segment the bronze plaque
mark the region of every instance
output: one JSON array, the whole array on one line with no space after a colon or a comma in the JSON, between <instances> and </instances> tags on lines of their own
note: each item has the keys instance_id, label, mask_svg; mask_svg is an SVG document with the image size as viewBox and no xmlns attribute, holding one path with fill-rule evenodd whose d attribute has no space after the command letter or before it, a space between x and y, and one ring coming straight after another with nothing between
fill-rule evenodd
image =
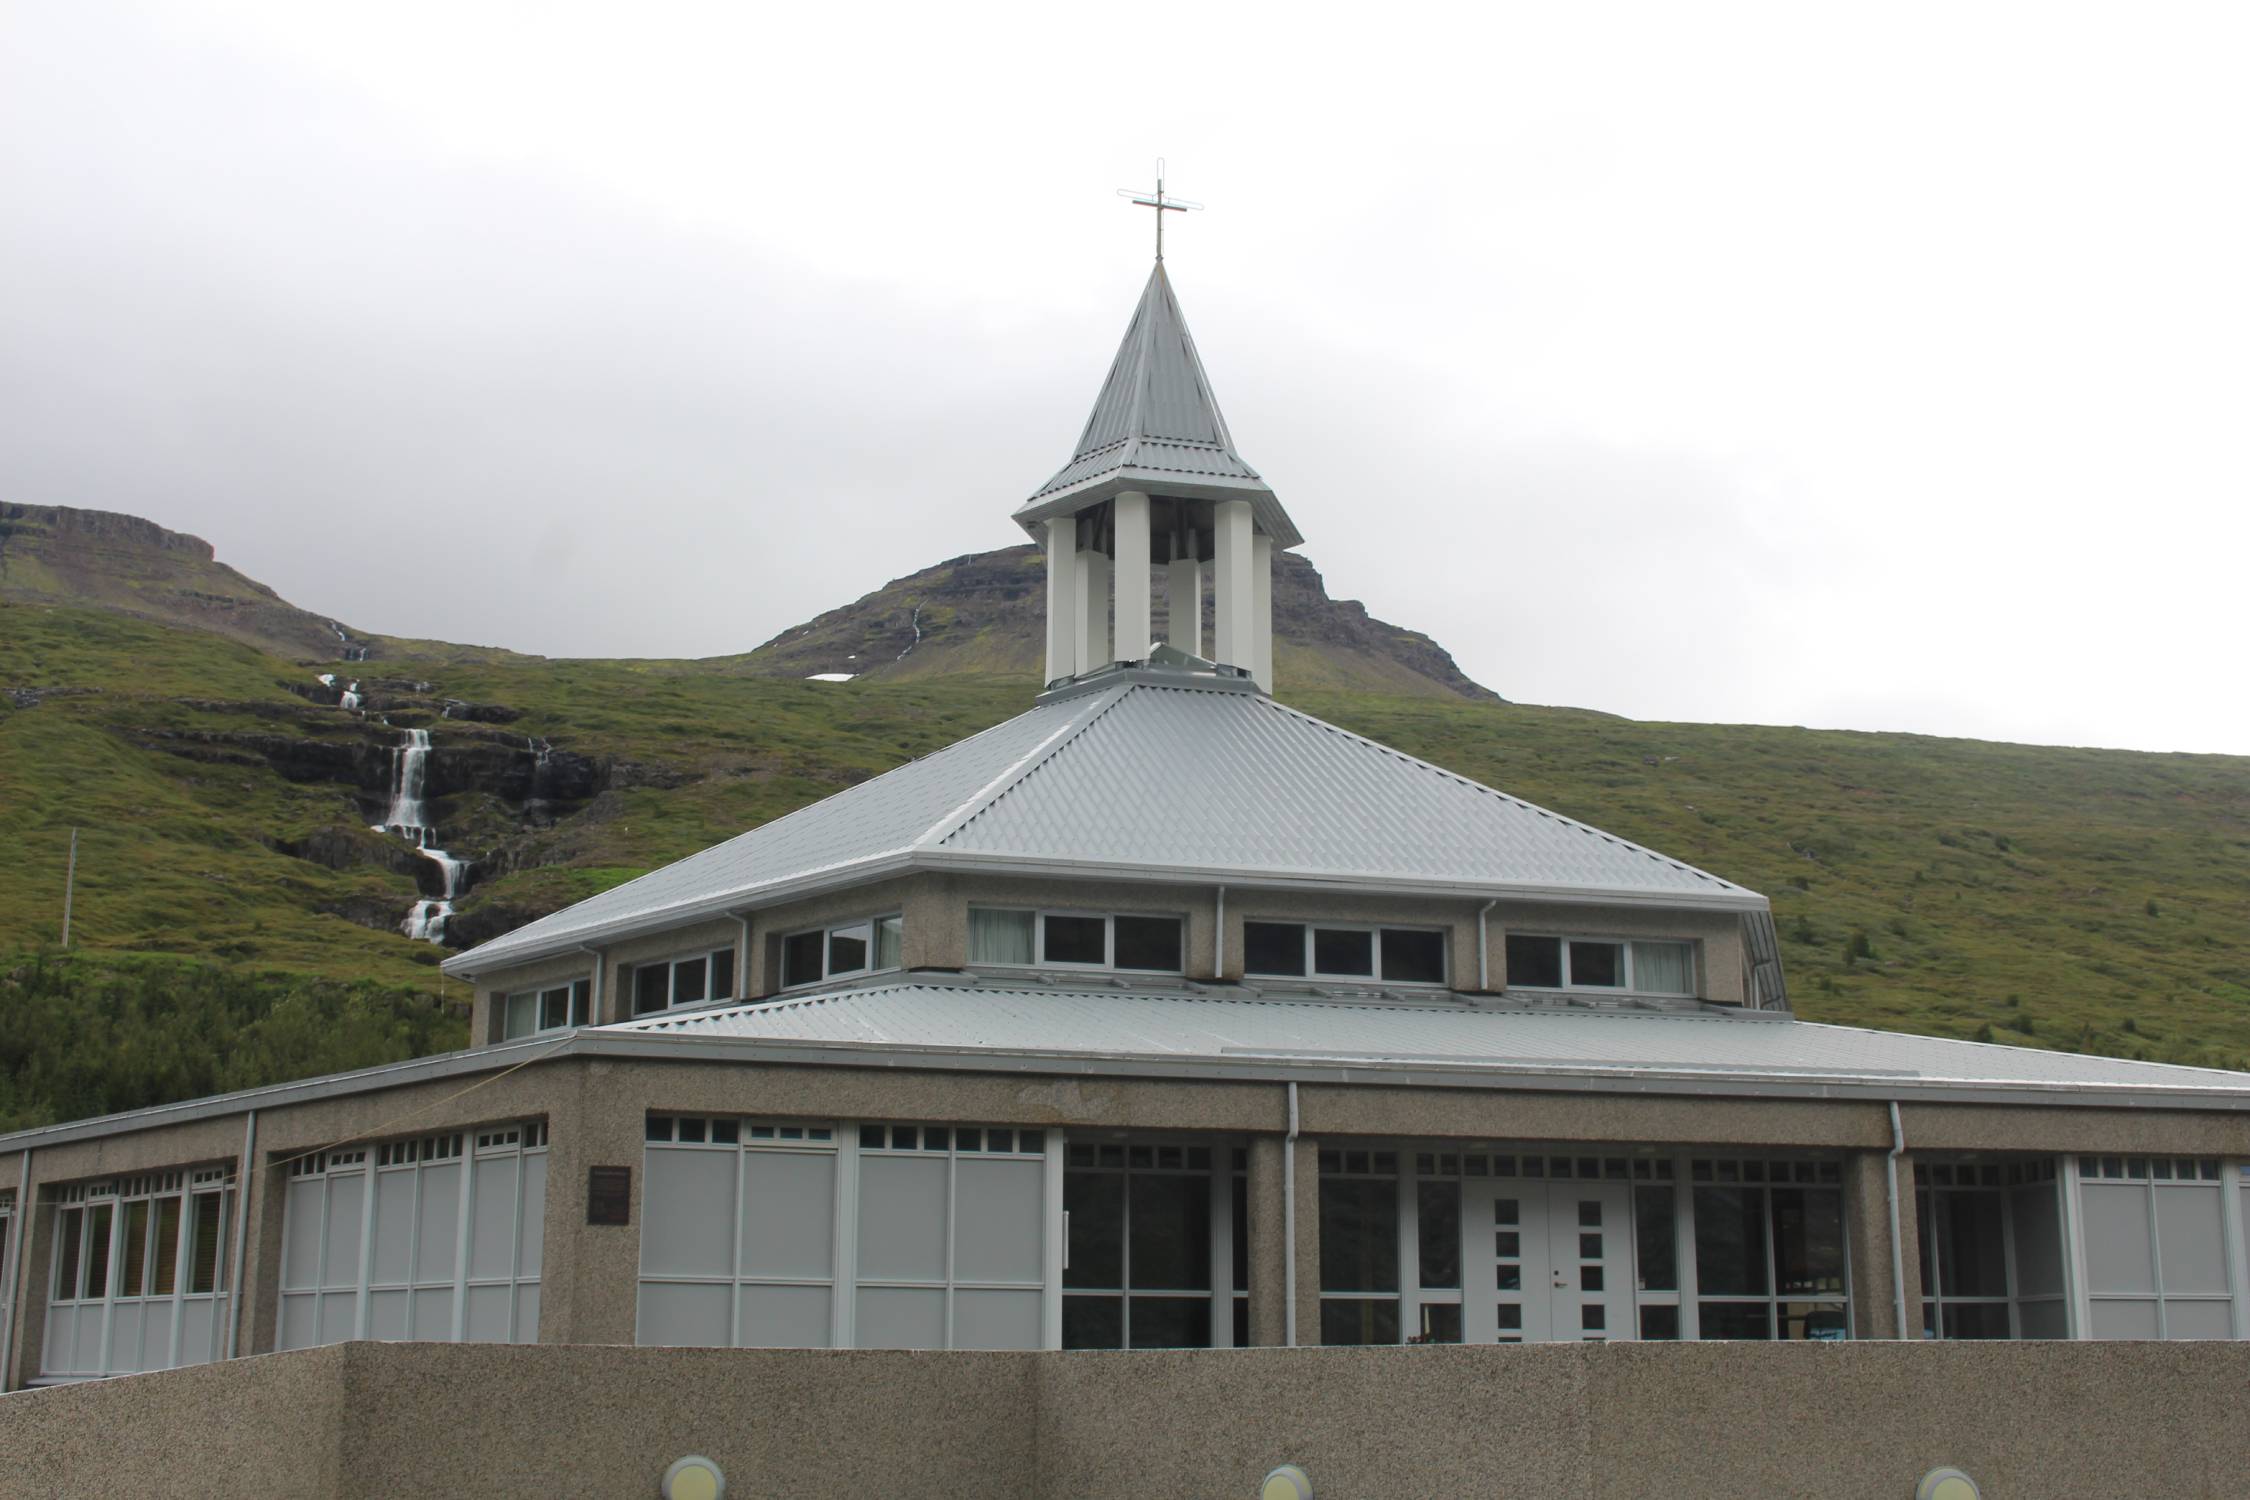
<instances>
[{"instance_id":1,"label":"bronze plaque","mask_svg":"<svg viewBox=\"0 0 2250 1500\"><path fill-rule=\"evenodd\" d=\"M589 1168L587 1199L587 1223L591 1225L630 1225L631 1168L627 1166L594 1166Z\"/></svg>"}]
</instances>

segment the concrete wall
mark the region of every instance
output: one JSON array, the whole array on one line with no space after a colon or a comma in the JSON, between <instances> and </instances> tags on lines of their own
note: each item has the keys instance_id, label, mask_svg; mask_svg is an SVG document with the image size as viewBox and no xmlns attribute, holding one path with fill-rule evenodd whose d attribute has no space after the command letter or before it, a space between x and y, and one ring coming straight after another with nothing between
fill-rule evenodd
<instances>
[{"instance_id":1,"label":"concrete wall","mask_svg":"<svg viewBox=\"0 0 2250 1500\"><path fill-rule=\"evenodd\" d=\"M0 1398L0 1497L73 1494L412 1496L653 1496L665 1465L690 1452L718 1461L734 1494L811 1500L905 1493L932 1500L1084 1500L1255 1496L1261 1475L1282 1461L1305 1468L1321 1500L1517 1495L1573 1500L1660 1494L1678 1500L1784 1494L1907 1500L1928 1468L1960 1466L1993 1498L2234 1497L2249 1493L2238 1426L2250 1345L2040 1344L1571 1345L1113 1354L935 1354L356 1344Z\"/></svg>"}]
</instances>

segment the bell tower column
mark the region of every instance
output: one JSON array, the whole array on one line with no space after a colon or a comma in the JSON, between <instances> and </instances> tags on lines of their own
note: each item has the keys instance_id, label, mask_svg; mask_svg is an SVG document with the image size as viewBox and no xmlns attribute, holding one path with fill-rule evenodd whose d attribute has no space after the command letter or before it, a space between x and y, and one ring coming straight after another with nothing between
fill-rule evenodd
<instances>
[{"instance_id":1,"label":"bell tower column","mask_svg":"<svg viewBox=\"0 0 2250 1500\"><path fill-rule=\"evenodd\" d=\"M1251 615L1253 600L1253 522L1251 502L1244 500L1226 500L1214 506L1215 523L1214 572L1214 658L1219 662L1251 671L1254 648Z\"/></svg>"},{"instance_id":2,"label":"bell tower column","mask_svg":"<svg viewBox=\"0 0 2250 1500\"><path fill-rule=\"evenodd\" d=\"M1194 557L1175 557L1167 569L1168 642L1173 648L1199 658L1205 657L1202 623L1202 566Z\"/></svg>"},{"instance_id":3,"label":"bell tower column","mask_svg":"<svg viewBox=\"0 0 2250 1500\"><path fill-rule=\"evenodd\" d=\"M1253 537L1251 548L1251 597L1250 620L1252 639L1251 660L1243 665L1248 666L1257 685L1270 693L1273 685L1272 592L1272 540L1263 534Z\"/></svg>"},{"instance_id":4,"label":"bell tower column","mask_svg":"<svg viewBox=\"0 0 2250 1500\"><path fill-rule=\"evenodd\" d=\"M1149 496L1141 491L1119 492L1112 505L1115 557L1115 660L1142 661L1150 655L1150 566L1151 544Z\"/></svg>"},{"instance_id":5,"label":"bell tower column","mask_svg":"<svg viewBox=\"0 0 2250 1500\"><path fill-rule=\"evenodd\" d=\"M1045 521L1047 608L1046 633L1046 682L1077 675L1077 644L1079 621L1076 605L1077 557L1075 516L1059 516Z\"/></svg>"},{"instance_id":6,"label":"bell tower column","mask_svg":"<svg viewBox=\"0 0 2250 1500\"><path fill-rule=\"evenodd\" d=\"M1085 548L1076 553L1077 583L1076 649L1079 676L1114 659L1109 650L1111 561L1107 555L1093 548Z\"/></svg>"}]
</instances>

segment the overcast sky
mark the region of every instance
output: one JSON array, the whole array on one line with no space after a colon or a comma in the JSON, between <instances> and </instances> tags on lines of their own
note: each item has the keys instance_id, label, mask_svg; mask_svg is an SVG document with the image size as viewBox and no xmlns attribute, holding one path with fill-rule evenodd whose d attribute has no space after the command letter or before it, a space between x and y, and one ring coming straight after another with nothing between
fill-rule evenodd
<instances>
[{"instance_id":1,"label":"overcast sky","mask_svg":"<svg viewBox=\"0 0 2250 1500\"><path fill-rule=\"evenodd\" d=\"M1502 695L1662 719L1775 722L2147 748L2250 752L2244 585L2250 570L2250 13L2235 5L1237 7L321 4L135 6L90 0L0 0L0 499L127 510L211 539L226 562L360 628L572 656L732 653L931 561L1022 540L1007 514L1067 457L1148 269L1149 216L1114 197L1169 157L1171 189L1210 206L1169 224L1168 266L1239 445L1290 507L1332 592L1434 636Z\"/></svg>"}]
</instances>

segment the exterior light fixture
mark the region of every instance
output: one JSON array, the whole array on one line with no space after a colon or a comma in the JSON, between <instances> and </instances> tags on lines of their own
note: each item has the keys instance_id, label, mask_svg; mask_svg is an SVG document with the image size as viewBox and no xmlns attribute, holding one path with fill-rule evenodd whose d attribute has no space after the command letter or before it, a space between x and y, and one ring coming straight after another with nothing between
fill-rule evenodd
<instances>
[{"instance_id":1,"label":"exterior light fixture","mask_svg":"<svg viewBox=\"0 0 2250 1500\"><path fill-rule=\"evenodd\" d=\"M1259 1500L1313 1500L1313 1488L1310 1480L1302 1469L1292 1465L1283 1465L1272 1470L1263 1480L1259 1492ZM1943 1500L1955 1500L1950 1495Z\"/></svg>"},{"instance_id":2,"label":"exterior light fixture","mask_svg":"<svg viewBox=\"0 0 2250 1500\"><path fill-rule=\"evenodd\" d=\"M1967 1474L1957 1468L1941 1467L1930 1471L1922 1477L1915 1493L1915 1500L1981 1500L1981 1489Z\"/></svg>"},{"instance_id":3,"label":"exterior light fixture","mask_svg":"<svg viewBox=\"0 0 2250 1500\"><path fill-rule=\"evenodd\" d=\"M665 1471L661 1481L662 1500L724 1500L726 1485L724 1474L715 1462L705 1457L690 1455L676 1460Z\"/></svg>"}]
</instances>

